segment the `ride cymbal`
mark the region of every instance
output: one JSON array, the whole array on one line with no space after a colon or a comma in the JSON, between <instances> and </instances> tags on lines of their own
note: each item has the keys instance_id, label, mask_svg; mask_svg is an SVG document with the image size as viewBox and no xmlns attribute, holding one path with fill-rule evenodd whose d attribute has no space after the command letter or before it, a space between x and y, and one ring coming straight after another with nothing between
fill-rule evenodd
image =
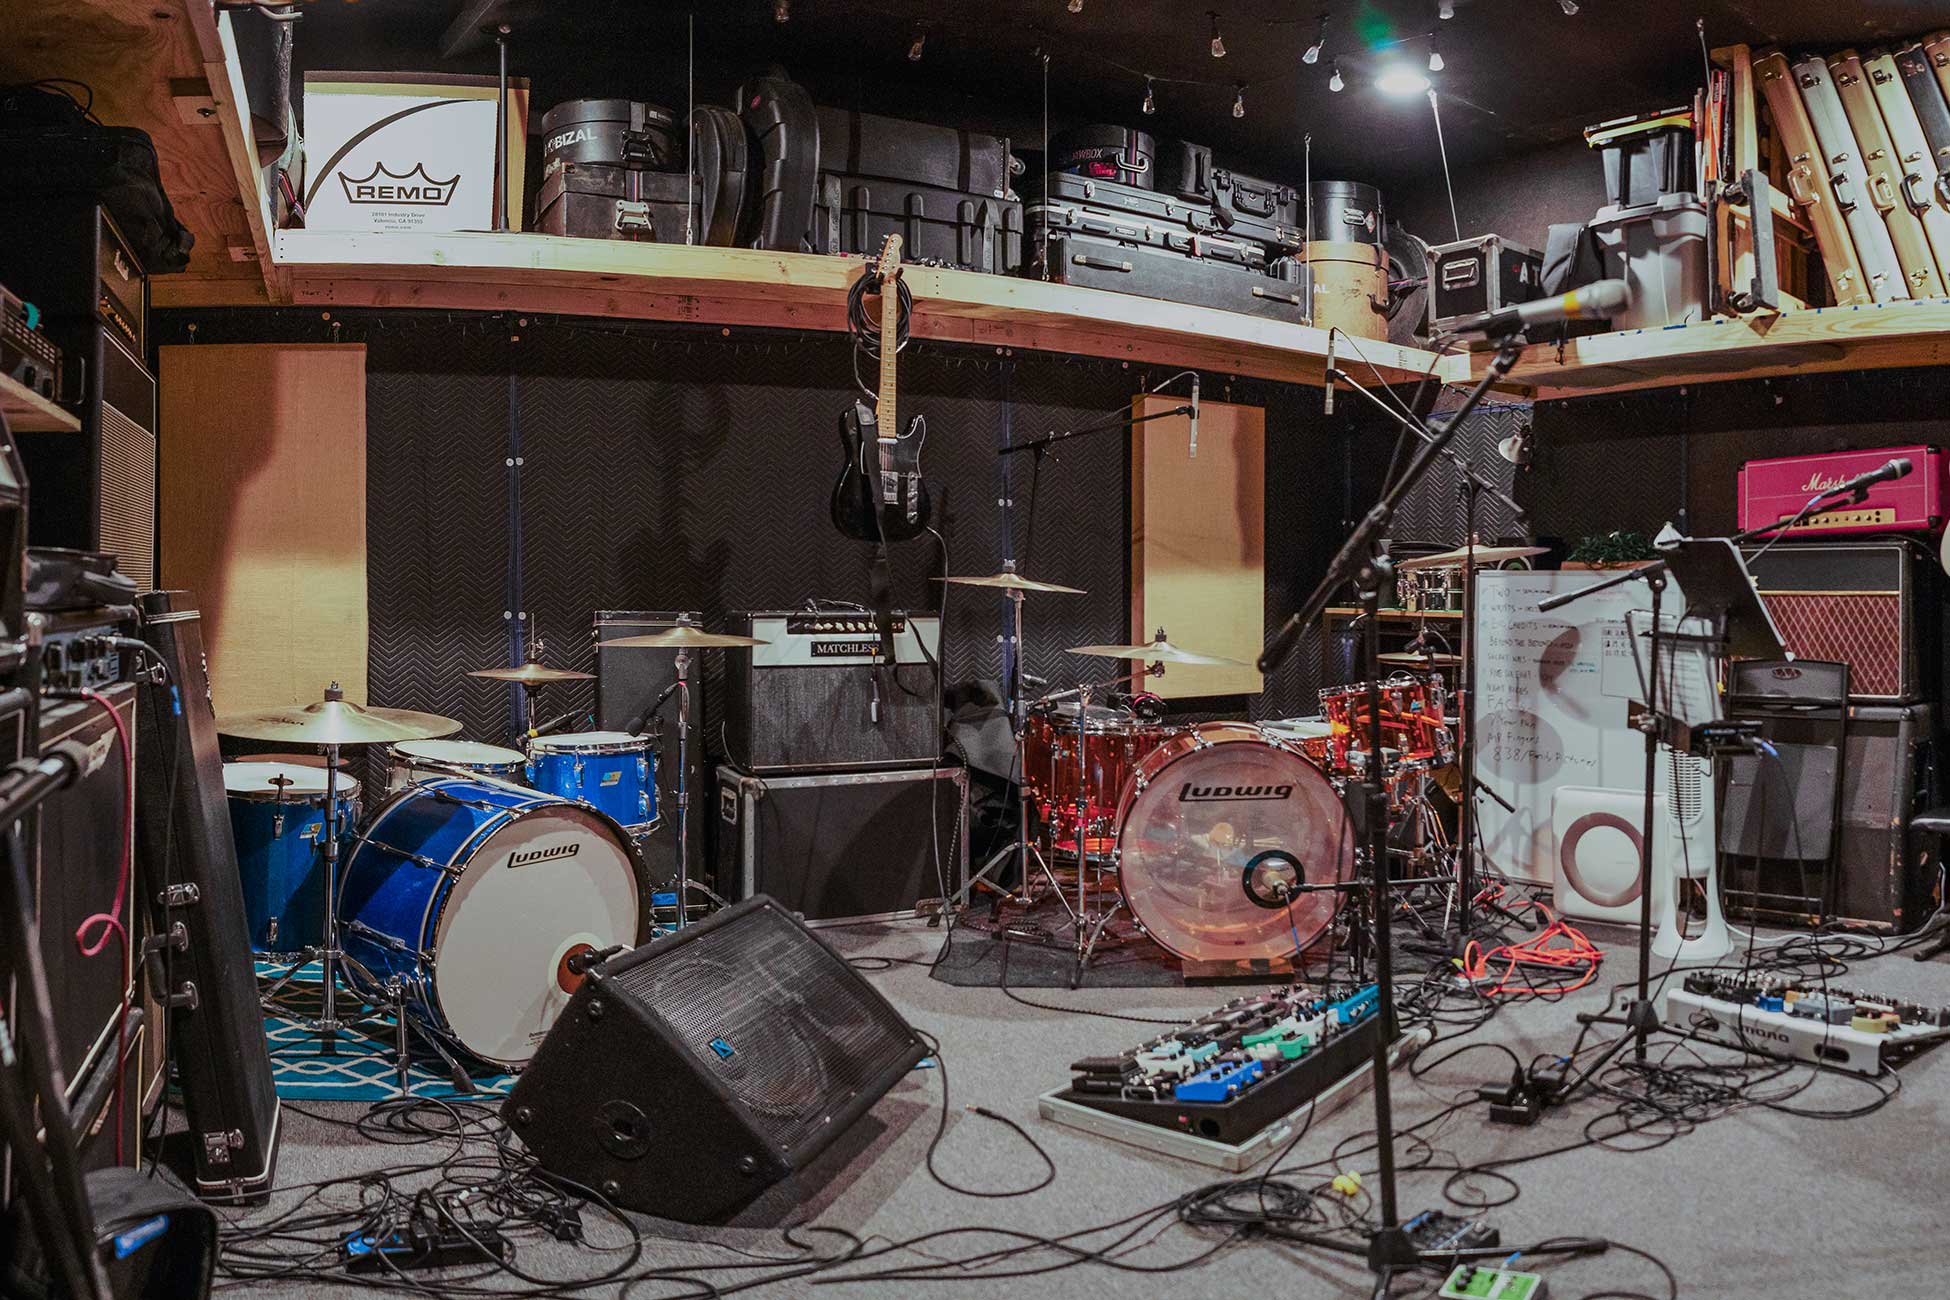
<instances>
[{"instance_id":1,"label":"ride cymbal","mask_svg":"<svg viewBox=\"0 0 1950 1300\"><path fill-rule=\"evenodd\" d=\"M528 662L517 667L469 671L467 676L531 686L558 682L578 680L594 680L594 674L570 670L551 668L538 663Z\"/></svg>"},{"instance_id":2,"label":"ride cymbal","mask_svg":"<svg viewBox=\"0 0 1950 1300\"><path fill-rule=\"evenodd\" d=\"M1011 569L991 575L937 577L936 581L959 585L1031 592L1065 594L1088 594L1082 589L1027 579L1017 574Z\"/></svg>"},{"instance_id":3,"label":"ride cymbal","mask_svg":"<svg viewBox=\"0 0 1950 1300\"><path fill-rule=\"evenodd\" d=\"M1159 635L1152 642L1129 645L1091 645L1068 648L1068 653L1091 656L1142 660L1146 662L1172 663L1191 666L1246 667L1246 663L1229 658L1199 653L1175 645L1166 639L1161 628Z\"/></svg>"}]
</instances>

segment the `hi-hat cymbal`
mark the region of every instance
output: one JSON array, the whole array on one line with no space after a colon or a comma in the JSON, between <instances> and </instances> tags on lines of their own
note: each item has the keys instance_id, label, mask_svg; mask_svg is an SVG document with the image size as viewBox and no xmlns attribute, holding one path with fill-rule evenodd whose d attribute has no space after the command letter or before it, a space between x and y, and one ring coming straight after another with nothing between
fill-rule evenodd
<instances>
[{"instance_id":1,"label":"hi-hat cymbal","mask_svg":"<svg viewBox=\"0 0 1950 1300\"><path fill-rule=\"evenodd\" d=\"M547 667L539 663L529 662L517 667L469 671L468 676L530 686L574 680L593 680L595 675L588 673Z\"/></svg>"},{"instance_id":2,"label":"hi-hat cymbal","mask_svg":"<svg viewBox=\"0 0 1950 1300\"><path fill-rule=\"evenodd\" d=\"M1474 549L1474 562L1478 567L1499 564L1509 560L1532 557L1548 553L1548 547L1506 545L1502 546L1479 546ZM1461 567L1468 564L1471 552L1466 548L1459 548L1447 552L1402 560L1395 564L1396 571L1411 571L1428 568Z\"/></svg>"},{"instance_id":3,"label":"hi-hat cymbal","mask_svg":"<svg viewBox=\"0 0 1950 1300\"><path fill-rule=\"evenodd\" d=\"M1068 594L1088 594L1082 589L1027 579L1009 569L992 575L974 576L954 576L940 577L934 580L952 584L1030 592Z\"/></svg>"},{"instance_id":4,"label":"hi-hat cymbal","mask_svg":"<svg viewBox=\"0 0 1950 1300\"><path fill-rule=\"evenodd\" d=\"M443 737L461 730L460 721L433 714L407 710L361 706L345 700L328 699L305 705L258 711L218 719L218 732L245 739L305 744L354 746Z\"/></svg>"},{"instance_id":5,"label":"hi-hat cymbal","mask_svg":"<svg viewBox=\"0 0 1950 1300\"><path fill-rule=\"evenodd\" d=\"M1456 667L1461 665L1463 661L1461 657L1450 653L1430 652L1426 653L1404 652L1385 652L1376 656L1381 663L1396 666Z\"/></svg>"},{"instance_id":6,"label":"hi-hat cymbal","mask_svg":"<svg viewBox=\"0 0 1950 1300\"><path fill-rule=\"evenodd\" d=\"M601 643L603 648L660 648L683 649L746 648L769 644L766 640L743 636L709 633L692 624L678 624L660 632L612 639Z\"/></svg>"},{"instance_id":7,"label":"hi-hat cymbal","mask_svg":"<svg viewBox=\"0 0 1950 1300\"><path fill-rule=\"evenodd\" d=\"M1152 642L1129 645L1093 645L1068 648L1067 652L1073 654L1195 666L1247 667L1243 662L1228 658L1198 653L1176 646L1161 635Z\"/></svg>"}]
</instances>

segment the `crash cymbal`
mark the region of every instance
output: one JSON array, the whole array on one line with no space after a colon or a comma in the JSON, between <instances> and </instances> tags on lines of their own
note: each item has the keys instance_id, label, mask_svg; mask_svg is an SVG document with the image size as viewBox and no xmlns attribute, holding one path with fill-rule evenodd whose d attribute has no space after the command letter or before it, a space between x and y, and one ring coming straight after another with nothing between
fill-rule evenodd
<instances>
[{"instance_id":1,"label":"crash cymbal","mask_svg":"<svg viewBox=\"0 0 1950 1300\"><path fill-rule=\"evenodd\" d=\"M680 623L661 632L618 638L602 642L603 648L663 648L680 649L747 648L770 643L764 640L743 636L708 633L696 625Z\"/></svg>"},{"instance_id":2,"label":"crash cymbal","mask_svg":"<svg viewBox=\"0 0 1950 1300\"><path fill-rule=\"evenodd\" d=\"M1479 546L1474 549L1474 561L1478 567L1500 564L1509 560L1532 557L1548 553L1547 547L1506 545L1502 546ZM1430 568L1461 567L1468 562L1470 553L1465 547L1441 553L1398 561L1394 566L1398 572Z\"/></svg>"},{"instance_id":3,"label":"crash cymbal","mask_svg":"<svg viewBox=\"0 0 1950 1300\"><path fill-rule=\"evenodd\" d=\"M1198 653L1174 645L1165 638L1162 629L1152 642L1129 645L1093 645L1068 648L1068 652L1073 654L1195 666L1247 667L1243 662L1228 658Z\"/></svg>"},{"instance_id":4,"label":"crash cymbal","mask_svg":"<svg viewBox=\"0 0 1950 1300\"><path fill-rule=\"evenodd\" d=\"M1453 654L1439 653L1386 652L1378 655L1378 660L1384 664L1403 666L1454 667L1462 665L1462 657Z\"/></svg>"},{"instance_id":5,"label":"crash cymbal","mask_svg":"<svg viewBox=\"0 0 1950 1300\"><path fill-rule=\"evenodd\" d=\"M1023 577L1008 568L1001 572L992 575L976 576L953 576L941 577L934 580L952 584L1028 592L1069 594L1087 594L1083 589L1032 580Z\"/></svg>"},{"instance_id":6,"label":"crash cymbal","mask_svg":"<svg viewBox=\"0 0 1950 1300\"><path fill-rule=\"evenodd\" d=\"M520 684L528 686L575 680L594 680L594 674L547 667L539 663L529 662L513 668L490 669L470 671L467 676Z\"/></svg>"},{"instance_id":7,"label":"crash cymbal","mask_svg":"<svg viewBox=\"0 0 1950 1300\"><path fill-rule=\"evenodd\" d=\"M315 703L228 716L218 720L218 732L240 738L304 744L354 746L443 737L461 730L461 722L438 715L408 710L361 706L342 699L329 698Z\"/></svg>"}]
</instances>

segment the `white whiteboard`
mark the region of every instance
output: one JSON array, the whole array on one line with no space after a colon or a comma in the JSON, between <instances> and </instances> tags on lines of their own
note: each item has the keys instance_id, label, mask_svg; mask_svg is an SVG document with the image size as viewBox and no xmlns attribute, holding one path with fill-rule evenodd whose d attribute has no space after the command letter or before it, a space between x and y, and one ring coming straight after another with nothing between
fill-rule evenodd
<instances>
[{"instance_id":1,"label":"white whiteboard","mask_svg":"<svg viewBox=\"0 0 1950 1300\"><path fill-rule=\"evenodd\" d=\"M1641 789L1644 764L1643 736L1628 726L1629 701L1640 694L1632 647L1649 625L1650 594L1643 583L1630 582L1543 615L1536 604L1552 595L1591 585L1606 575L1587 572L1492 570L1479 573L1475 604L1476 737L1473 754L1477 779L1515 807L1514 814L1483 793L1477 797L1476 814L1484 866L1514 878L1548 883L1554 875L1552 795L1561 785ZM1662 609L1684 608L1675 585L1662 597ZM1627 631L1626 611L1637 611L1633 630Z\"/></svg>"}]
</instances>

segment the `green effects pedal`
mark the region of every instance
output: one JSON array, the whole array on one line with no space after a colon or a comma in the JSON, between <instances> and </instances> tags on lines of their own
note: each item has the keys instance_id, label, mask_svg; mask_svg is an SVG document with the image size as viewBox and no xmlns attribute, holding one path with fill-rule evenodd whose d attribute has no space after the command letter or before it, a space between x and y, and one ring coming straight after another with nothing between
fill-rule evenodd
<instances>
[{"instance_id":1,"label":"green effects pedal","mask_svg":"<svg viewBox=\"0 0 1950 1300\"><path fill-rule=\"evenodd\" d=\"M1459 1264L1451 1273L1438 1293L1439 1300L1547 1300L1547 1283L1538 1274Z\"/></svg>"}]
</instances>

